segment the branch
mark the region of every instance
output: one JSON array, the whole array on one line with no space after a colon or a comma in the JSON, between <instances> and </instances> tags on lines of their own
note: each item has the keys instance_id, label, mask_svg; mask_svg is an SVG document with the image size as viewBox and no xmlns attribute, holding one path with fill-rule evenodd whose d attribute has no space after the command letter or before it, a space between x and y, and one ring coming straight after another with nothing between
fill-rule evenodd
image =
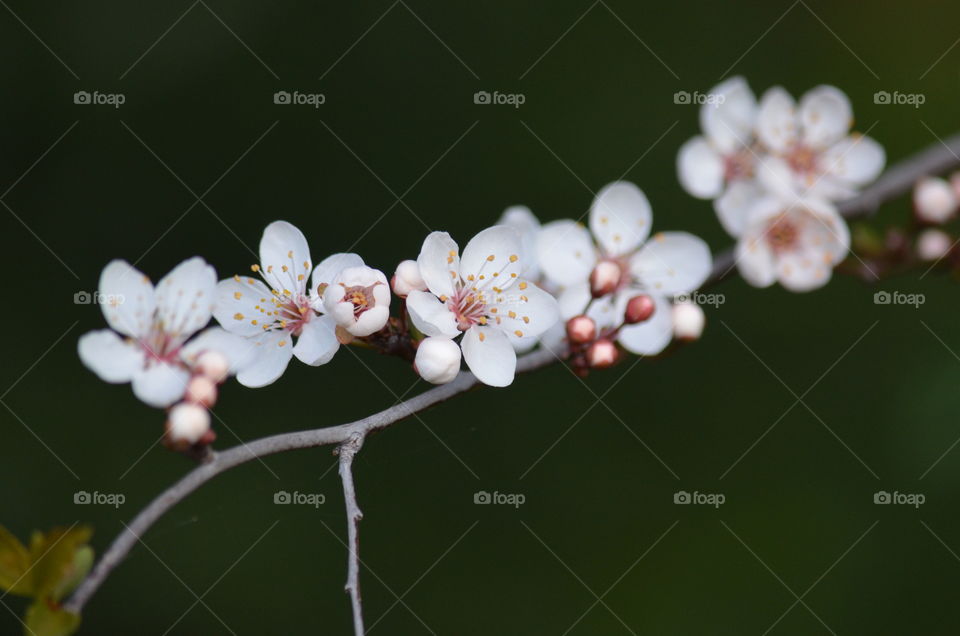
<instances>
[{"instance_id":1,"label":"branch","mask_svg":"<svg viewBox=\"0 0 960 636\"><path fill-rule=\"evenodd\" d=\"M355 455L361 448L364 440L362 436L357 435L342 444L339 448L339 473L342 481L347 517L349 555L348 560L348 574L345 589L350 596L353 614L355 636L363 636L365 631L363 622L360 589L359 584L359 542L358 531L359 521L363 518L363 514L358 505L357 501L352 472L352 462Z\"/></svg>"},{"instance_id":2,"label":"branch","mask_svg":"<svg viewBox=\"0 0 960 636\"><path fill-rule=\"evenodd\" d=\"M369 433L383 428L476 386L479 382L470 372L462 372L453 382L434 388L385 410L352 423L267 437L220 452L211 452L204 462L162 493L143 509L111 544L65 605L68 611L79 613L116 566L122 561L144 533L171 508L212 478L236 466L257 458L291 450L341 444L340 467L349 518L348 531L351 548L347 586L353 605L355 630L362 634L358 577L357 522L362 515L356 504L351 468L352 458ZM926 175L939 174L960 163L960 134L955 134L894 165L860 195L839 205L840 213L848 218L872 214L882 203L908 192L917 179ZM549 350L539 350L518 358L517 373L531 371L551 364L558 359ZM713 271L705 284L715 283L726 277L735 267L734 249L730 248L715 255Z\"/></svg>"},{"instance_id":3,"label":"branch","mask_svg":"<svg viewBox=\"0 0 960 636\"><path fill-rule=\"evenodd\" d=\"M942 140L938 140L920 152L900 161L891 167L873 183L864 189L855 197L837 204L842 216L849 219L872 215L883 203L909 192L918 179L925 176L940 174L960 164L960 132ZM736 261L734 248L729 248L714 255L713 270L705 285L717 282L727 277L735 267Z\"/></svg>"},{"instance_id":4,"label":"branch","mask_svg":"<svg viewBox=\"0 0 960 636\"><path fill-rule=\"evenodd\" d=\"M464 371L452 382L432 388L412 398L385 410L348 424L271 436L236 446L225 451L211 453L207 461L190 472L159 495L131 521L105 551L96 565L76 590L64 607L68 610L78 614L111 572L126 556L151 526L170 509L212 478L236 466L261 457L291 450L346 443L356 438L363 439L370 433L387 427L396 422L476 386L479 382L471 373ZM517 372L532 371L556 361L555 354L546 350L539 350L518 358Z\"/></svg>"}]
</instances>

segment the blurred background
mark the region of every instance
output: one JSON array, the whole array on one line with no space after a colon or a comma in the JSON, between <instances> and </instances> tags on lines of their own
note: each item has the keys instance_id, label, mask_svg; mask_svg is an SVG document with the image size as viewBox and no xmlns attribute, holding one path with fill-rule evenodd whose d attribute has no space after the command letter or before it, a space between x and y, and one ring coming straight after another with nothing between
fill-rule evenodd
<instances>
[{"instance_id":1,"label":"blurred background","mask_svg":"<svg viewBox=\"0 0 960 636\"><path fill-rule=\"evenodd\" d=\"M0 155L0 247L7 256L0 422L0 521L18 536L79 521L95 526L93 545L100 553L136 512L192 465L159 445L164 415L136 401L129 387L104 384L78 362L79 335L105 326L98 306L74 303L75 293L93 291L107 261L124 257L156 281L187 256L204 255L222 277L249 270L263 227L275 218L291 221L309 237L314 259L352 248L389 274L400 259L415 257L428 228L447 230L463 244L511 204L527 204L543 221L584 215L596 190L622 176L642 186L653 204L656 228L699 233L718 251L729 244L708 203L687 196L676 181L674 162L680 144L699 130L696 105L674 103L677 91L706 92L724 76L744 74L757 94L778 83L797 95L823 82L848 92L861 129L882 142L893 162L957 130L960 9L952 3L708 2L633 3L622 0L434 4L417 0L324 4L236 1L33 3L11 0L0 11L3 151ZM519 378L510 389L473 391L369 438L355 465L361 508L362 590L368 627L382 634L678 634L957 633L960 578L960 390L960 292L955 282L921 271L871 287L843 276L808 296L751 288L736 278L720 285L726 304L708 310L704 339L662 360L631 361L582 381L559 365ZM334 458L326 448L293 452L249 463L210 482L156 524L88 604L80 634L348 634L344 513ZM424 389L405 362L362 351L315 370L294 361L280 383L254 391L229 383L216 406L218 449L279 432L333 425L368 415ZM925 294L922 307L874 305L877 289ZM2 598L0 633L18 634L22 598ZM925 494L923 506L874 505L875 491ZM124 494L121 508L72 503L77 491ZM673 504L678 491L724 494L722 507ZM319 507L273 504L277 491L324 494ZM924 94L922 107L873 103L876 91ZM521 507L473 504L478 491L523 494ZM874 225L900 224L910 210L907 198L886 205ZM76 91L124 95L122 106L73 103ZM524 95L522 106L473 103L477 91ZM276 91L325 96L322 106L273 103Z\"/></svg>"}]
</instances>

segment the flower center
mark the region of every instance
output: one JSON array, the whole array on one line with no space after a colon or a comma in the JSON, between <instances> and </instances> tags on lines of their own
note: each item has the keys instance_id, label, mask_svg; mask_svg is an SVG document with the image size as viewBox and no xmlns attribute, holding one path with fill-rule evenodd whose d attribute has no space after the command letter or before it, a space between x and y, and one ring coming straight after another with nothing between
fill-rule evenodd
<instances>
[{"instance_id":1,"label":"flower center","mask_svg":"<svg viewBox=\"0 0 960 636\"><path fill-rule=\"evenodd\" d=\"M750 150L746 148L735 153L724 156L724 177L727 182L731 181L752 178L754 171L754 161L753 156Z\"/></svg>"},{"instance_id":2,"label":"flower center","mask_svg":"<svg viewBox=\"0 0 960 636\"><path fill-rule=\"evenodd\" d=\"M305 295L291 296L277 296L273 297L275 326L278 324L280 328L290 332L293 336L299 336L303 328L313 315L308 299Z\"/></svg>"},{"instance_id":3,"label":"flower center","mask_svg":"<svg viewBox=\"0 0 960 636\"><path fill-rule=\"evenodd\" d=\"M781 215L772 221L768 227L766 234L766 240L775 253L780 253L794 249L797 247L800 241L800 228L796 221L787 217L786 215Z\"/></svg>"},{"instance_id":4,"label":"flower center","mask_svg":"<svg viewBox=\"0 0 960 636\"><path fill-rule=\"evenodd\" d=\"M793 171L802 174L811 174L815 172L817 168L817 154L813 149L801 144L793 148L787 155L786 160Z\"/></svg>"},{"instance_id":5,"label":"flower center","mask_svg":"<svg viewBox=\"0 0 960 636\"><path fill-rule=\"evenodd\" d=\"M358 317L367 310L371 308L375 305L375 300L373 292L373 288L380 283L375 283L374 285L345 287L344 290L343 302L350 302L354 307L354 316Z\"/></svg>"},{"instance_id":6,"label":"flower center","mask_svg":"<svg viewBox=\"0 0 960 636\"><path fill-rule=\"evenodd\" d=\"M447 305L454 314L457 321L458 329L465 331L476 324L486 324L486 299L484 291L473 288L459 287L453 297L447 299Z\"/></svg>"}]
</instances>

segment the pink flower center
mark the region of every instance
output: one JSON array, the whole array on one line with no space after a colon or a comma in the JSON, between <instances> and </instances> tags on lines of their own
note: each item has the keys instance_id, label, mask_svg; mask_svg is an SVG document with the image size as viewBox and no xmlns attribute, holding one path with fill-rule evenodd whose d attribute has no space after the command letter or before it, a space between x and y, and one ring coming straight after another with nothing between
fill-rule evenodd
<instances>
[{"instance_id":1,"label":"pink flower center","mask_svg":"<svg viewBox=\"0 0 960 636\"><path fill-rule=\"evenodd\" d=\"M801 228L795 219L791 219L786 214L782 214L770 222L765 235L767 243L775 253L781 253L795 249L800 245Z\"/></svg>"},{"instance_id":2,"label":"pink flower center","mask_svg":"<svg viewBox=\"0 0 960 636\"><path fill-rule=\"evenodd\" d=\"M745 148L737 152L723 157L724 165L724 177L727 182L731 181L751 178L754 173L754 157L749 148Z\"/></svg>"},{"instance_id":3,"label":"pink flower center","mask_svg":"<svg viewBox=\"0 0 960 636\"><path fill-rule=\"evenodd\" d=\"M358 317L369 309L373 308L376 304L374 293L374 287L383 283L377 282L372 285L366 286L359 286L344 287L344 295L342 301L351 303L354 307L354 316Z\"/></svg>"},{"instance_id":4,"label":"pink flower center","mask_svg":"<svg viewBox=\"0 0 960 636\"><path fill-rule=\"evenodd\" d=\"M800 174L809 175L815 174L817 170L818 160L817 153L813 149L798 143L790 151L787 155L786 159L791 169L795 172Z\"/></svg>"},{"instance_id":5,"label":"pink flower center","mask_svg":"<svg viewBox=\"0 0 960 636\"><path fill-rule=\"evenodd\" d=\"M314 315L308 299L304 294L295 296L286 296L274 297L273 301L274 307L275 325L279 324L280 328L289 332L295 336L299 336L307 323Z\"/></svg>"},{"instance_id":6,"label":"pink flower center","mask_svg":"<svg viewBox=\"0 0 960 636\"><path fill-rule=\"evenodd\" d=\"M458 287L453 297L447 298L446 303L450 310L454 313L458 327L461 331L465 331L474 325L486 323L486 299L484 291L465 287Z\"/></svg>"}]
</instances>

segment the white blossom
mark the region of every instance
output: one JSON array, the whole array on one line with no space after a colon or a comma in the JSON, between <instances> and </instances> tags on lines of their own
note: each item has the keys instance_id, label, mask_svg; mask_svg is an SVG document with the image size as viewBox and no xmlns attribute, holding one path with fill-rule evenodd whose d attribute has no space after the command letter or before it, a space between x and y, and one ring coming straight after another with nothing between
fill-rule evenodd
<instances>
[{"instance_id":1,"label":"white blossom","mask_svg":"<svg viewBox=\"0 0 960 636\"><path fill-rule=\"evenodd\" d=\"M389 318L390 289L385 275L378 270L365 266L347 267L337 274L323 292L323 302L326 312L334 317L337 323L353 336L360 337L371 335L384 327Z\"/></svg>"},{"instance_id":2,"label":"white blossom","mask_svg":"<svg viewBox=\"0 0 960 636\"><path fill-rule=\"evenodd\" d=\"M921 179L915 184L913 192L913 200L916 216L923 222L937 225L945 223L955 215L960 204L958 197L952 185L942 178L934 177L926 177Z\"/></svg>"}]
</instances>

